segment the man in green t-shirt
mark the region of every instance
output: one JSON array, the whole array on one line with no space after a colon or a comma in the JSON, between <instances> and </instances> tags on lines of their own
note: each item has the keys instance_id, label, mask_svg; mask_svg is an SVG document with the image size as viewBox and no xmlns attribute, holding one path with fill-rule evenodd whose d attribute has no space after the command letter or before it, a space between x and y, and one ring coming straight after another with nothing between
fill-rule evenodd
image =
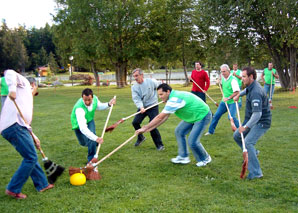
<instances>
[{"instance_id":1,"label":"man in green t-shirt","mask_svg":"<svg viewBox=\"0 0 298 213\"><path fill-rule=\"evenodd\" d=\"M233 70L231 70L231 74L235 77L238 83L240 89L241 91L242 85L242 72L239 68L238 70L238 64L236 63L234 64L233 65ZM240 109L242 106L242 98L240 97L238 101L238 105Z\"/></svg>"},{"instance_id":2,"label":"man in green t-shirt","mask_svg":"<svg viewBox=\"0 0 298 213\"><path fill-rule=\"evenodd\" d=\"M74 130L80 145L88 147L88 154L87 158L88 162L91 160L96 153L96 149L97 145L103 143L103 138L96 136L95 130L94 115L96 110L104 110L116 103L116 99L112 99L106 103L102 103L98 100L97 96L93 95L93 90L87 88L82 91L82 96L76 103L73 108L71 115L71 121L72 129Z\"/></svg>"},{"instance_id":3,"label":"man in green t-shirt","mask_svg":"<svg viewBox=\"0 0 298 213\"><path fill-rule=\"evenodd\" d=\"M276 68L275 70L273 67L273 63L271 62L268 63L268 68L265 68L263 72L261 77L264 83L264 89L267 95L268 97L269 95L269 102L271 109L272 107L272 101L275 85L275 78L277 79L280 77L277 74Z\"/></svg>"},{"instance_id":4,"label":"man in green t-shirt","mask_svg":"<svg viewBox=\"0 0 298 213\"><path fill-rule=\"evenodd\" d=\"M236 78L230 73L230 69L228 65L224 64L220 67L221 71L222 79L221 81L223 93L223 98L218 107L213 117L208 131L205 135L210 135L214 134L217 125L219 121L223 114L227 112L227 108L225 102L226 102L229 109L231 115L237 128L239 127L239 122L236 116L236 104L233 99L240 91L239 85L237 82ZM229 116L228 114L228 118L231 119Z\"/></svg>"},{"instance_id":5,"label":"man in green t-shirt","mask_svg":"<svg viewBox=\"0 0 298 213\"><path fill-rule=\"evenodd\" d=\"M186 164L190 162L189 155L186 143L186 135L189 134L188 138L188 142L189 146L192 151L197 162L196 165L199 167L205 166L211 162L211 158L204 148L200 141L203 132L207 126L211 119L211 112L209 106L201 99L197 96L189 92L172 90L172 88L167 84L163 83L157 87L157 91L160 99L166 104L162 112L155 117L150 123L144 126L140 129L136 130L136 134L140 134L146 132L148 132L164 123L168 118L172 114L174 114L182 120L175 129L175 133L178 145L178 155L176 158L172 158L171 161L176 164Z\"/></svg>"}]
</instances>

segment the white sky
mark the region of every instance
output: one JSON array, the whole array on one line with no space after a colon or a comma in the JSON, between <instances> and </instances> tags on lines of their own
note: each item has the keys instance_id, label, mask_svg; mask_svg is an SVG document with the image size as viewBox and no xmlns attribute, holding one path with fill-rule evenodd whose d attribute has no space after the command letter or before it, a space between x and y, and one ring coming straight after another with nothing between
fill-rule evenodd
<instances>
[{"instance_id":1,"label":"white sky","mask_svg":"<svg viewBox=\"0 0 298 213\"><path fill-rule=\"evenodd\" d=\"M52 0L0 0L0 26L4 18L9 28L14 28L20 25L25 25L27 30L28 29L34 26L38 28L44 27L46 23L52 25L53 21L51 14L55 14L56 3Z\"/></svg>"}]
</instances>

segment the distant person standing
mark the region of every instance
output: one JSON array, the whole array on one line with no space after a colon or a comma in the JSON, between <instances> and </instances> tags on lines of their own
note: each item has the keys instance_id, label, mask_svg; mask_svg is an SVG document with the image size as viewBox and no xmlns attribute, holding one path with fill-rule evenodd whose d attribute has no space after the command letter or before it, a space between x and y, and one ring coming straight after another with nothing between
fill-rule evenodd
<instances>
[{"instance_id":1,"label":"distant person standing","mask_svg":"<svg viewBox=\"0 0 298 213\"><path fill-rule=\"evenodd\" d=\"M132 73L133 76L136 82L131 88L132 94L132 99L138 109L137 111L142 113L137 114L133 120L132 124L135 130L141 129L141 124L147 115L150 121L154 119L159 113L158 105L147 110L144 109L158 103L157 91L158 83L155 79L144 79L143 72L140 68L136 68ZM158 151L164 150L164 146L162 142L161 136L157 128L155 128L150 131L150 133L153 141ZM139 134L135 146L138 146L146 139L143 134Z\"/></svg>"},{"instance_id":2,"label":"distant person standing","mask_svg":"<svg viewBox=\"0 0 298 213\"><path fill-rule=\"evenodd\" d=\"M2 110L5 101L9 92L8 90L8 86L7 84L4 76L3 75L0 79L1 89L1 108Z\"/></svg>"},{"instance_id":3,"label":"distant person standing","mask_svg":"<svg viewBox=\"0 0 298 213\"><path fill-rule=\"evenodd\" d=\"M258 158L258 152L255 148L255 146L260 137L261 137L267 132L271 125L271 121L272 115L269 106L267 97L264 91L261 86L256 80L257 75L255 70L251 67L247 67L243 69L243 82L247 87L233 98L236 102L240 96L246 95L246 103L245 118L242 126L237 129L234 134L234 139L238 145L242 148L242 142L240 133L243 133L248 154L248 168L249 174L247 178L249 180L257 178L262 178L263 176L262 170L261 170Z\"/></svg>"},{"instance_id":4,"label":"distant person standing","mask_svg":"<svg viewBox=\"0 0 298 213\"><path fill-rule=\"evenodd\" d=\"M241 91L242 85L242 72L239 68L238 70L238 64L234 63L236 64L233 64L233 70L231 70L231 74L235 77L238 83L240 89ZM242 99L240 96L240 99L238 101L239 108L243 107L242 106Z\"/></svg>"},{"instance_id":5,"label":"distant person standing","mask_svg":"<svg viewBox=\"0 0 298 213\"><path fill-rule=\"evenodd\" d=\"M275 78L277 79L280 77L277 74L276 68L275 70L273 67L273 63L271 62L268 63L268 68L265 68L263 72L261 77L264 83L264 88L266 95L270 96L269 97L269 102L271 108L272 106L272 101L275 85ZM271 92L270 90L271 87Z\"/></svg>"},{"instance_id":6,"label":"distant person standing","mask_svg":"<svg viewBox=\"0 0 298 213\"><path fill-rule=\"evenodd\" d=\"M199 97L205 102L206 102L206 96L204 91L208 91L210 84L210 80L206 71L202 69L202 65L201 62L196 62L195 65L195 69L192 71L191 78L194 81L191 92ZM194 83L196 83L202 88L200 88ZM203 92L202 89L204 90Z\"/></svg>"}]
</instances>

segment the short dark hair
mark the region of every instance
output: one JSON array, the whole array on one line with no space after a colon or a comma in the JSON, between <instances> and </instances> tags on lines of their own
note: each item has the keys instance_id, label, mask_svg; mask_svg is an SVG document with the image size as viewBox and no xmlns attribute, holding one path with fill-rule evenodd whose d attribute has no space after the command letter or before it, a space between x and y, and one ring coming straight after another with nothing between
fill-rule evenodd
<instances>
[{"instance_id":1,"label":"short dark hair","mask_svg":"<svg viewBox=\"0 0 298 213\"><path fill-rule=\"evenodd\" d=\"M162 89L163 93L164 92L170 91L171 93L172 89L168 84L164 83L163 83L161 84L157 87L157 90Z\"/></svg>"},{"instance_id":2,"label":"short dark hair","mask_svg":"<svg viewBox=\"0 0 298 213\"><path fill-rule=\"evenodd\" d=\"M200 61L196 61L195 64L199 63L202 67L203 66L201 62Z\"/></svg>"},{"instance_id":3,"label":"short dark hair","mask_svg":"<svg viewBox=\"0 0 298 213\"><path fill-rule=\"evenodd\" d=\"M256 80L257 76L255 69L252 67L246 67L242 69L242 71L246 71L247 73L248 78L250 75L253 75L253 79Z\"/></svg>"},{"instance_id":4,"label":"short dark hair","mask_svg":"<svg viewBox=\"0 0 298 213\"><path fill-rule=\"evenodd\" d=\"M93 98L93 91L89 88L87 88L83 90L82 93L82 98L84 94L86 96L87 96L91 95Z\"/></svg>"}]
</instances>

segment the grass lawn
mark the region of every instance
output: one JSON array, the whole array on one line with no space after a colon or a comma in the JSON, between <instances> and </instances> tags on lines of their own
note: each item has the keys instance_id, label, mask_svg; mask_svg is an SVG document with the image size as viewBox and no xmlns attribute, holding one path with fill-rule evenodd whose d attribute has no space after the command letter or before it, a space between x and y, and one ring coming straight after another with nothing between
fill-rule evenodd
<instances>
[{"instance_id":1,"label":"grass lawn","mask_svg":"<svg viewBox=\"0 0 298 213\"><path fill-rule=\"evenodd\" d=\"M32 125L34 132L39 138L46 155L53 161L65 167L66 171L57 181L54 189L41 193L36 192L31 180L27 181L22 191L29 196L24 200L15 200L5 195L4 191L11 177L21 162L20 156L6 140L0 137L0 166L1 170L0 179L0 212L174 212L298 212L298 206L297 127L298 109L288 109L292 105L298 106L298 93L277 92L274 97L273 121L271 129L260 139L256 146L260 151L259 158L264 175L264 179L251 181L239 179L242 162L242 152L233 140L231 128L226 115L221 119L214 135L202 137L201 142L212 157L213 161L207 166L203 168L196 167L194 157L190 154L192 162L187 165L175 165L170 162L170 158L177 156L177 146L174 134L174 130L180 120L174 115L170 116L169 120L159 128L166 149L160 152L156 151L150 135L146 133L147 140L139 147L134 147L135 140L125 146L101 164L98 169L103 178L98 181L89 181L83 186L72 186L69 181L68 166L78 167L84 166L86 162L87 148L80 146L70 124L70 114L73 106L80 96L83 87L68 88L64 87L58 87L55 92L54 88L40 89L34 103L34 119ZM110 125L122 118L134 113L136 109L131 99L130 88L121 89L111 86L97 88L93 87L95 93L104 103L117 94L117 104L113 109L109 124ZM131 118L118 126L112 133L106 133L104 138L105 142L101 147L99 159L103 157L134 134ZM96 111L95 119L97 134L100 136L108 111ZM216 86L212 86L208 92L218 103L220 99L220 91ZM183 87L179 85L173 85L174 89L190 91L190 87ZM217 107L209 99L207 102L214 113ZM245 106L240 111L243 122Z\"/></svg>"}]
</instances>

